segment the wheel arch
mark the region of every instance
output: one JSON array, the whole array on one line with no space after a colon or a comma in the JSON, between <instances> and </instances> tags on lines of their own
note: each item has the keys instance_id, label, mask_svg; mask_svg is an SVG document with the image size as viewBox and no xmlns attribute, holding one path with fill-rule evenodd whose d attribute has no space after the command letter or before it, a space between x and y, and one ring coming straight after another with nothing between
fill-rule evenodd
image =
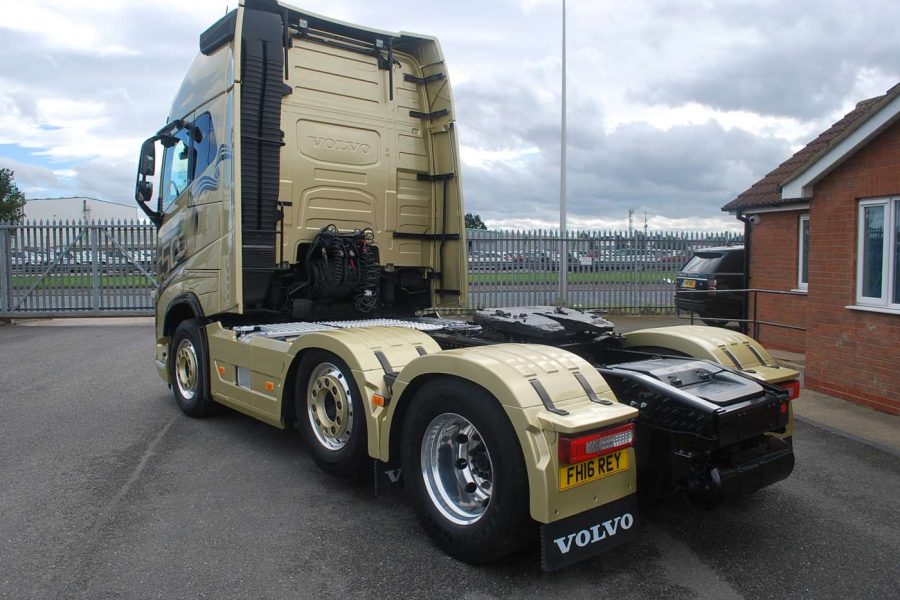
<instances>
[{"instance_id":1,"label":"wheel arch","mask_svg":"<svg viewBox=\"0 0 900 600\"><path fill-rule=\"evenodd\" d=\"M402 390L402 394L398 398L392 414L391 423L388 429L388 455L396 462L399 458L401 449L403 425L407 416L409 407L414 401L420 390L427 384L432 381L444 378L458 380L477 387L487 395L502 408L502 405L494 394L489 390L475 382L455 374L431 372L418 375ZM521 441L519 447L521 452Z\"/></svg>"},{"instance_id":2,"label":"wheel arch","mask_svg":"<svg viewBox=\"0 0 900 600\"><path fill-rule=\"evenodd\" d=\"M779 365L766 348L750 337L738 332L716 327L693 325L680 325L639 330L623 334L624 346L628 348L639 347L648 347L673 350L684 355L703 360L709 360L740 371L752 377L767 383L775 383L799 378L799 373L792 369Z\"/></svg>"},{"instance_id":3,"label":"wheel arch","mask_svg":"<svg viewBox=\"0 0 900 600\"><path fill-rule=\"evenodd\" d=\"M202 307L198 298L192 293L185 293L173 299L167 307L163 323L162 333L163 337L171 337L178 325L185 320L195 318L204 318L204 313Z\"/></svg>"},{"instance_id":4,"label":"wheel arch","mask_svg":"<svg viewBox=\"0 0 900 600\"><path fill-rule=\"evenodd\" d=\"M382 461L397 458L397 434L411 402L424 384L435 377L448 374L478 386L498 402L510 421L524 459L528 476L530 513L535 520L546 523L574 514L594 505L608 494L607 502L627 494L633 481L624 476L620 485L604 485L604 491L597 493L597 487L589 486L567 491L564 498L558 492L556 447L557 431L585 431L619 423L636 416L637 410L617 402L606 405L591 401L576 376L576 372L587 382L597 396L614 400L612 391L597 371L584 359L562 349L534 344L498 344L488 346L451 350L416 358L400 374L394 385L388 413L384 417L380 450ZM562 414L552 413L549 408L563 408ZM542 400L538 387L547 396Z\"/></svg>"}]
</instances>

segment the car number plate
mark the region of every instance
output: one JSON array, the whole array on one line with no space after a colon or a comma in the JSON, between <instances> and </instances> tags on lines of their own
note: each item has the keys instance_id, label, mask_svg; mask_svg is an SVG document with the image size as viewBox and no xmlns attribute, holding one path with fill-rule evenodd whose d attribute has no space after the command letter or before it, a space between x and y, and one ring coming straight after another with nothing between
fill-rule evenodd
<instances>
[{"instance_id":1,"label":"car number plate","mask_svg":"<svg viewBox=\"0 0 900 600\"><path fill-rule=\"evenodd\" d=\"M683 287L686 288L696 288L696 280L689 279L685 279L683 283Z\"/></svg>"},{"instance_id":2,"label":"car number plate","mask_svg":"<svg viewBox=\"0 0 900 600\"><path fill-rule=\"evenodd\" d=\"M561 467L559 473L559 490L562 491L618 473L628 470L629 466L627 450L621 450L571 465Z\"/></svg>"}]
</instances>

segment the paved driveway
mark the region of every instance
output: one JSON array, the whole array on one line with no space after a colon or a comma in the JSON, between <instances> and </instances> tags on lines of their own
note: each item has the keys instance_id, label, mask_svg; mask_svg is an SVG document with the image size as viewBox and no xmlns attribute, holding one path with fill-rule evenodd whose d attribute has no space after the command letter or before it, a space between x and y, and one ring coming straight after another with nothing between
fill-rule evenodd
<instances>
[{"instance_id":1,"label":"paved driveway","mask_svg":"<svg viewBox=\"0 0 900 600\"><path fill-rule=\"evenodd\" d=\"M623 598L894 598L900 585L900 463L896 456L802 423L796 435L797 468L793 477L732 508L706 513L675 502L645 518L633 542L609 555L555 574L542 574L536 552L477 569L440 554L418 527L409 507L396 499L374 498L367 481L347 482L320 474L302 448L295 432L282 432L232 412L203 421L183 417L153 369L153 327L145 324L83 327L0 326L0 597L89 598L376 598L381 597L482 599L508 597Z\"/></svg>"}]
</instances>

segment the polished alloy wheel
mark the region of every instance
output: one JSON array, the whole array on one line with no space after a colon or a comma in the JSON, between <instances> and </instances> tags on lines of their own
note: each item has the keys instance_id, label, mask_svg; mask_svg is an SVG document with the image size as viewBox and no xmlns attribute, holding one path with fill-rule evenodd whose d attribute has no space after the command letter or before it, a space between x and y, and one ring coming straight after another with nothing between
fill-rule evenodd
<instances>
[{"instance_id":1,"label":"polished alloy wheel","mask_svg":"<svg viewBox=\"0 0 900 600\"><path fill-rule=\"evenodd\" d=\"M434 418L425 430L421 450L421 467L426 489L434 506L450 521L459 525L472 525L484 515L490 502L493 487L492 464L488 449L475 426L465 418L455 413L443 413Z\"/></svg>"},{"instance_id":2,"label":"polished alloy wheel","mask_svg":"<svg viewBox=\"0 0 900 600\"><path fill-rule=\"evenodd\" d=\"M352 399L349 383L339 368L333 364L325 362L317 366L311 373L307 390L307 413L314 435L323 448L333 451L338 451L345 447L350 437L354 419Z\"/></svg>"},{"instance_id":3,"label":"polished alloy wheel","mask_svg":"<svg viewBox=\"0 0 900 600\"><path fill-rule=\"evenodd\" d=\"M195 348L190 339L182 339L176 350L175 359L175 376L176 384L181 395L186 400L192 400L197 393L198 380L198 360Z\"/></svg>"}]
</instances>

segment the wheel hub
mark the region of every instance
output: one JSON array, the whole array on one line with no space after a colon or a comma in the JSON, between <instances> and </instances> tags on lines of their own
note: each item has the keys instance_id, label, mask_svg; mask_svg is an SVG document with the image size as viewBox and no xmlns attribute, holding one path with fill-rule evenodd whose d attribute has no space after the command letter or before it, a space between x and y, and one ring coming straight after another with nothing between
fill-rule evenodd
<instances>
[{"instance_id":1,"label":"wheel hub","mask_svg":"<svg viewBox=\"0 0 900 600\"><path fill-rule=\"evenodd\" d=\"M354 418L351 392L347 380L339 368L330 363L322 363L315 368L310 376L307 391L307 415L315 437L324 448L335 451L343 448L349 440Z\"/></svg>"},{"instance_id":2,"label":"wheel hub","mask_svg":"<svg viewBox=\"0 0 900 600\"><path fill-rule=\"evenodd\" d=\"M421 452L421 465L425 486L434 506L451 522L461 525L470 525L476 522L484 515L490 502L493 488L491 459L488 449L476 427L463 416L453 413L446 413L436 416L425 430Z\"/></svg>"},{"instance_id":3,"label":"wheel hub","mask_svg":"<svg viewBox=\"0 0 900 600\"><path fill-rule=\"evenodd\" d=\"M198 360L195 348L189 339L182 339L176 350L175 359L175 376L176 384L181 395L186 400L192 400L197 393L198 375Z\"/></svg>"}]
</instances>

